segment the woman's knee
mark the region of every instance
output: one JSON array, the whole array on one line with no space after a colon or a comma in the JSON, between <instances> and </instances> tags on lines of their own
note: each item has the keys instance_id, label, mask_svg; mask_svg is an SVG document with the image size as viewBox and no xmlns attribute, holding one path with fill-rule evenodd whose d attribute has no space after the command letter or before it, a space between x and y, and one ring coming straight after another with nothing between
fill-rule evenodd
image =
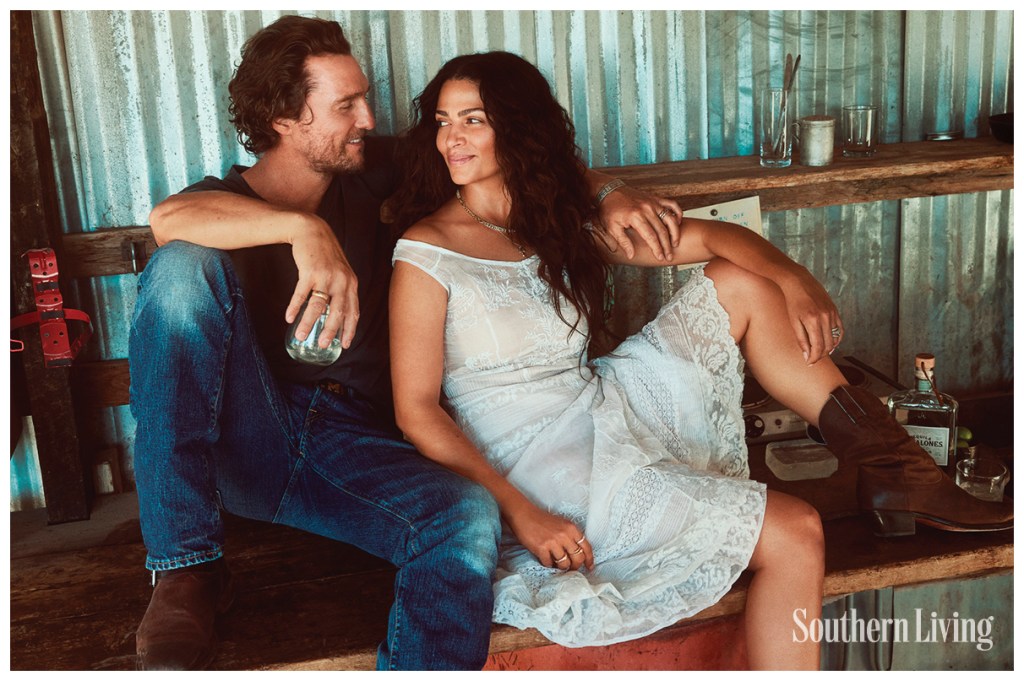
<instances>
[{"instance_id":1,"label":"woman's knee","mask_svg":"<svg viewBox=\"0 0 1024 681\"><path fill-rule=\"evenodd\" d=\"M751 322L765 310L780 305L784 307L785 303L781 290L774 282L760 275L749 271L721 258L715 258L705 266L705 275L713 281L719 303L727 313L730 323L730 334L737 343L741 342L745 337Z\"/></svg>"},{"instance_id":2,"label":"woman's knee","mask_svg":"<svg viewBox=\"0 0 1024 681\"><path fill-rule=\"evenodd\" d=\"M714 258L705 267L704 272L714 283L720 299L725 305L725 301L744 301L751 302L758 301L767 296L773 296L781 293L773 282L765 277L736 265L729 261L721 258Z\"/></svg>"},{"instance_id":3,"label":"woman's knee","mask_svg":"<svg viewBox=\"0 0 1024 681\"><path fill-rule=\"evenodd\" d=\"M811 505L795 497L770 492L761 534L751 564L755 569L771 562L801 565L803 569L824 565L824 536L820 515Z\"/></svg>"}]
</instances>

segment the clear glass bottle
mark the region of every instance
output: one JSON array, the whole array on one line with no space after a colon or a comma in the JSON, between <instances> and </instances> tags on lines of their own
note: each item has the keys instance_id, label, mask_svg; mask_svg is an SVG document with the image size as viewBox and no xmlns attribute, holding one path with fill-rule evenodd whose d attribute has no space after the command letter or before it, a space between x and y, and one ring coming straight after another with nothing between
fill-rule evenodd
<instances>
[{"instance_id":1,"label":"clear glass bottle","mask_svg":"<svg viewBox=\"0 0 1024 681\"><path fill-rule=\"evenodd\" d=\"M332 364L340 357L342 350L340 338L335 337L326 348L319 347L318 340L323 330L329 311L329 305L315 322L306 339L301 341L295 337L296 330L306 310L307 301L302 307L286 333L285 346L287 353L295 360L303 363L322 366L326 366Z\"/></svg>"},{"instance_id":2,"label":"clear glass bottle","mask_svg":"<svg viewBox=\"0 0 1024 681\"><path fill-rule=\"evenodd\" d=\"M935 358L932 354L922 353L915 356L915 369L916 389L892 393L888 399L888 410L935 460L937 464L951 476L955 475L957 432L956 422L958 409L958 402L950 395L938 391L934 376Z\"/></svg>"}]
</instances>

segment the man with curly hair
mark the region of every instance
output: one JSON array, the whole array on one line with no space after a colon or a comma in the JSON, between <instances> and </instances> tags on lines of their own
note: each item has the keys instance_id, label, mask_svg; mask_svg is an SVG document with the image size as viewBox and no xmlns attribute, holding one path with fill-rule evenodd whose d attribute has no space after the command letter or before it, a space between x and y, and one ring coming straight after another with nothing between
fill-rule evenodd
<instances>
[{"instance_id":1,"label":"man with curly hair","mask_svg":"<svg viewBox=\"0 0 1024 681\"><path fill-rule=\"evenodd\" d=\"M130 335L131 407L138 423L135 460L142 530L156 587L137 633L137 663L140 669L195 669L209 666L215 653L214 621L231 604L232 584L223 553L222 509L249 518L285 524L359 547L398 566L387 635L377 648L379 669L480 669L487 657L500 524L496 502L483 488L421 456L395 428L391 399L387 309L390 260L397 234L380 220L381 205L396 187L395 139L368 136L375 123L368 102L369 84L337 22L287 15L251 36L229 89L232 119L242 144L259 158L252 167L234 166L224 178L208 177L156 206L150 220L159 247L142 276ZM588 177L602 201L602 217L617 241L632 249L624 229L637 229L656 252L670 236L660 225L653 200L628 189L598 191L608 178L592 172ZM284 351L287 326L298 320L295 337L304 340L319 317L327 318L318 342L324 348L340 339L341 357L327 366L298 363Z\"/></svg>"}]
</instances>

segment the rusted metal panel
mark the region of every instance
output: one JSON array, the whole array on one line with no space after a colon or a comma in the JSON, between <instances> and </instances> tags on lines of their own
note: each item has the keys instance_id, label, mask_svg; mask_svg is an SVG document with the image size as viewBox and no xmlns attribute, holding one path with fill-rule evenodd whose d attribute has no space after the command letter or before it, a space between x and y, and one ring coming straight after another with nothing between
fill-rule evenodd
<instances>
[{"instance_id":1,"label":"rusted metal panel","mask_svg":"<svg viewBox=\"0 0 1024 681\"><path fill-rule=\"evenodd\" d=\"M903 203L899 282L898 372L904 383L911 383L913 359L917 352L931 352L937 356L937 377L943 390L953 394L1012 388L1013 367L1014 256L1013 191L907 200Z\"/></svg>"}]
</instances>

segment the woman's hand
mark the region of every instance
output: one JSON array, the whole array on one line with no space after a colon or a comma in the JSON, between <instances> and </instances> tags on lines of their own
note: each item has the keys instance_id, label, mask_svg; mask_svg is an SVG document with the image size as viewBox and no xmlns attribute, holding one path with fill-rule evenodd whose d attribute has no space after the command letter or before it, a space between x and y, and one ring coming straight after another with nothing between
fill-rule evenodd
<instances>
[{"instance_id":1,"label":"woman's hand","mask_svg":"<svg viewBox=\"0 0 1024 681\"><path fill-rule=\"evenodd\" d=\"M318 342L321 347L327 347L339 333L343 348L348 348L352 342L359 316L358 287L357 278L330 227L320 218L310 215L308 222L291 238L292 254L298 270L298 282L285 313L286 322L292 323L304 302L308 301L305 313L296 331L296 338L304 340L318 318L330 304L329 314Z\"/></svg>"},{"instance_id":2,"label":"woman's hand","mask_svg":"<svg viewBox=\"0 0 1024 681\"><path fill-rule=\"evenodd\" d=\"M822 285L804 268L794 263L793 275L785 279L780 285L785 298L789 319L805 358L809 365L817 362L834 351L843 336L843 325L836 306Z\"/></svg>"},{"instance_id":3,"label":"woman's hand","mask_svg":"<svg viewBox=\"0 0 1024 681\"><path fill-rule=\"evenodd\" d=\"M647 244L658 261L667 260L679 242L682 211L677 202L638 191L625 185L606 195L599 207L599 224L595 225L595 232L613 253L621 246L627 258L632 259L635 253L634 246L626 232L631 227Z\"/></svg>"},{"instance_id":4,"label":"woman's hand","mask_svg":"<svg viewBox=\"0 0 1024 681\"><path fill-rule=\"evenodd\" d=\"M591 570L594 564L593 549L583 533L570 521L547 512L527 501L515 513L506 513L506 519L512 531L521 543L546 567L567 570L576 570L584 566Z\"/></svg>"}]
</instances>

